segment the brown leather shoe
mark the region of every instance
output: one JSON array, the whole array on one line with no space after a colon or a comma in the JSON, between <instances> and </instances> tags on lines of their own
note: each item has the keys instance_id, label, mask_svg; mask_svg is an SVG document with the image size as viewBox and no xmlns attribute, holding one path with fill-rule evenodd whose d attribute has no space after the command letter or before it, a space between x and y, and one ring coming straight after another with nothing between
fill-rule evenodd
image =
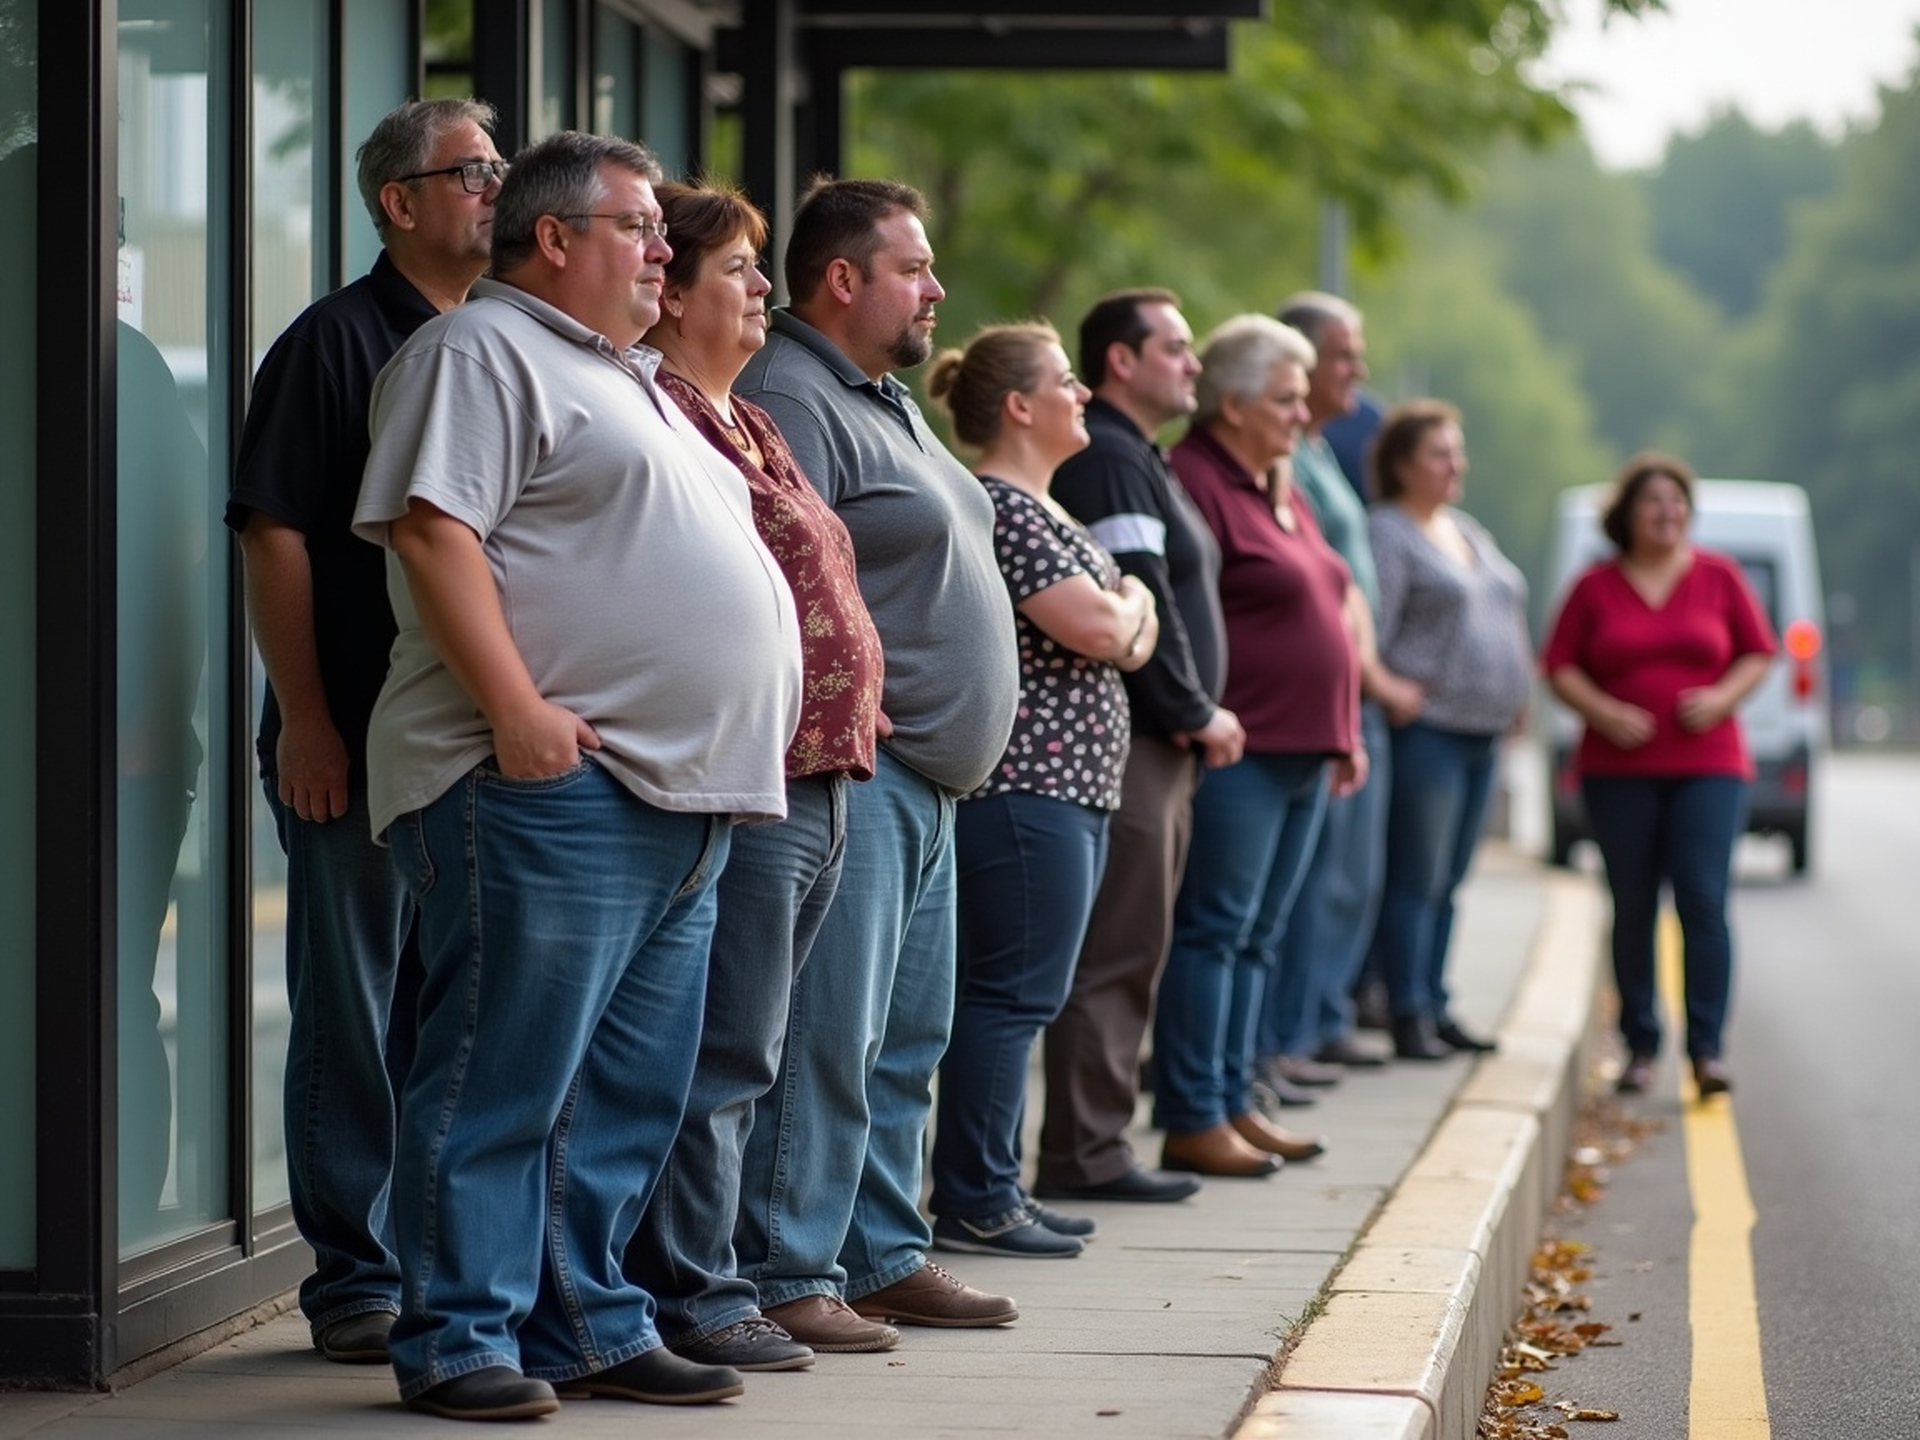
<instances>
[{"instance_id":1,"label":"brown leather shoe","mask_svg":"<svg viewBox=\"0 0 1920 1440\"><path fill-rule=\"evenodd\" d=\"M1236 1134L1253 1148L1279 1157L1288 1162L1300 1162L1317 1158L1325 1152L1326 1147L1324 1139L1297 1135L1278 1126L1257 1113L1251 1112L1231 1118L1229 1123Z\"/></svg>"},{"instance_id":2,"label":"brown leather shoe","mask_svg":"<svg viewBox=\"0 0 1920 1440\"><path fill-rule=\"evenodd\" d=\"M1164 1140L1161 1166L1162 1170L1234 1178L1263 1178L1282 1168L1282 1156L1248 1144L1230 1125L1223 1123L1205 1130L1193 1132L1168 1132Z\"/></svg>"},{"instance_id":3,"label":"brown leather shoe","mask_svg":"<svg viewBox=\"0 0 1920 1440\"><path fill-rule=\"evenodd\" d=\"M786 1330L794 1339L816 1351L831 1353L865 1353L889 1350L899 1342L900 1334L894 1327L862 1317L838 1297L827 1295L811 1295L763 1309L763 1315Z\"/></svg>"},{"instance_id":4,"label":"brown leather shoe","mask_svg":"<svg viewBox=\"0 0 1920 1440\"><path fill-rule=\"evenodd\" d=\"M849 1302L856 1314L871 1319L889 1319L904 1324L945 1328L983 1328L1007 1324L1019 1318L1013 1298L989 1294L966 1285L931 1259L924 1266L891 1285Z\"/></svg>"}]
</instances>

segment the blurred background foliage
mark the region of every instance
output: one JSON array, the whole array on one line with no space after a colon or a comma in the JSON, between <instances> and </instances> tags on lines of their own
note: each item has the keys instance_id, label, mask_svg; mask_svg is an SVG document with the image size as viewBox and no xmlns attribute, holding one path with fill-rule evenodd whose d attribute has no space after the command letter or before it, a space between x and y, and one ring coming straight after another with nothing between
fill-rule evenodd
<instances>
[{"instance_id":1,"label":"blurred background foliage","mask_svg":"<svg viewBox=\"0 0 1920 1440\"><path fill-rule=\"evenodd\" d=\"M892 174L920 186L932 202L943 343L960 343L981 322L1050 317L1068 337L1091 299L1118 285L1165 284L1179 290L1196 331L1323 281L1322 222L1330 204L1346 223L1338 273L1366 314L1376 389L1388 400L1435 393L1462 405L1473 462L1466 503L1539 584L1554 494L1569 485L1606 479L1631 452L1654 445L1686 456L1702 474L1797 481L1813 495L1841 701L1899 700L1920 674L1920 446L1920 68L1882 94L1878 117L1834 138L1800 125L1765 132L1732 111L1673 141L1656 167L1617 174L1597 165L1561 95L1533 79L1558 7L1496 0L1299 0L1236 28L1229 75L895 72L854 75L848 93L849 173Z\"/></svg>"}]
</instances>

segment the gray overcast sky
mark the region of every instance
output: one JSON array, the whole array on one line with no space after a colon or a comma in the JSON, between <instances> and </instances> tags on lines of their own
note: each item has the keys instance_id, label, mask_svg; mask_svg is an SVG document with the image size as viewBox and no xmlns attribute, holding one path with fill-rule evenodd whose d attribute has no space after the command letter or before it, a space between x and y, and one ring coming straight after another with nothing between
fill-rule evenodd
<instances>
[{"instance_id":1,"label":"gray overcast sky","mask_svg":"<svg viewBox=\"0 0 1920 1440\"><path fill-rule=\"evenodd\" d=\"M1545 61L1551 79L1591 81L1594 93L1575 103L1599 160L1611 168L1637 168L1656 164L1669 134L1697 130L1716 108L1736 106L1763 129L1804 117L1830 135L1877 112L1876 86L1901 82L1916 64L1915 26L1920 24L1920 0L1668 0L1668 14L1600 23L1601 0L1563 0L1568 17Z\"/></svg>"}]
</instances>

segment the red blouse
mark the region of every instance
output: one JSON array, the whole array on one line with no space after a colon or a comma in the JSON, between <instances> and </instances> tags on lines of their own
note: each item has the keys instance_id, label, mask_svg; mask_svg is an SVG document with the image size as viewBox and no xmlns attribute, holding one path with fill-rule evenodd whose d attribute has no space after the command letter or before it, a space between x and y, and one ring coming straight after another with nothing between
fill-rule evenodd
<instances>
[{"instance_id":1,"label":"red blouse","mask_svg":"<svg viewBox=\"0 0 1920 1440\"><path fill-rule=\"evenodd\" d=\"M732 460L747 481L756 529L788 581L799 616L803 662L802 717L785 759L788 779L843 770L858 781L873 776L884 667L881 642L858 588L852 543L845 526L807 480L775 423L763 409L735 395L729 400L736 421L750 432L766 463L765 471L755 466L709 400L691 383L662 369L657 380L718 451Z\"/></svg>"},{"instance_id":2,"label":"red blouse","mask_svg":"<svg viewBox=\"0 0 1920 1440\"><path fill-rule=\"evenodd\" d=\"M1577 667L1608 695L1649 712L1657 724L1653 738L1638 748L1624 751L1588 726L1583 735L1576 761L1581 774L1638 776L1735 775L1750 779L1754 769L1735 715L1703 733L1690 732L1678 723L1676 708L1680 692L1716 683L1740 655L1776 653L1776 640L1736 561L1713 552L1695 550L1692 563L1662 606L1650 606L1613 560L1594 566L1579 577L1562 603L1542 653L1542 670L1547 674L1565 666Z\"/></svg>"}]
</instances>

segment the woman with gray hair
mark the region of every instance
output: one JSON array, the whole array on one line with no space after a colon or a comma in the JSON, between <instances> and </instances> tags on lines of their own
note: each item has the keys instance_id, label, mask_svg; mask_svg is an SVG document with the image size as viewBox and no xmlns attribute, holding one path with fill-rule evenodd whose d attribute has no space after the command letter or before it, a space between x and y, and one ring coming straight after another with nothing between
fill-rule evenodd
<instances>
[{"instance_id":1,"label":"woman with gray hair","mask_svg":"<svg viewBox=\"0 0 1920 1440\"><path fill-rule=\"evenodd\" d=\"M1240 717L1247 733L1246 755L1238 764L1207 772L1194 802L1191 844L1159 995L1154 1034L1156 1123L1165 1130L1163 1168L1224 1176L1259 1177L1323 1152L1323 1141L1288 1134L1254 1110L1250 1094L1255 1034L1276 953L1332 787L1347 791L1364 781L1366 760L1358 736L1358 658L1345 616L1351 576L1288 479L1287 460L1309 417L1305 399L1315 351L1300 333L1264 315L1244 315L1225 322L1204 342L1195 425L1171 453L1172 464L1218 540L1223 556L1220 586L1230 656L1223 704Z\"/></svg>"}]
</instances>

